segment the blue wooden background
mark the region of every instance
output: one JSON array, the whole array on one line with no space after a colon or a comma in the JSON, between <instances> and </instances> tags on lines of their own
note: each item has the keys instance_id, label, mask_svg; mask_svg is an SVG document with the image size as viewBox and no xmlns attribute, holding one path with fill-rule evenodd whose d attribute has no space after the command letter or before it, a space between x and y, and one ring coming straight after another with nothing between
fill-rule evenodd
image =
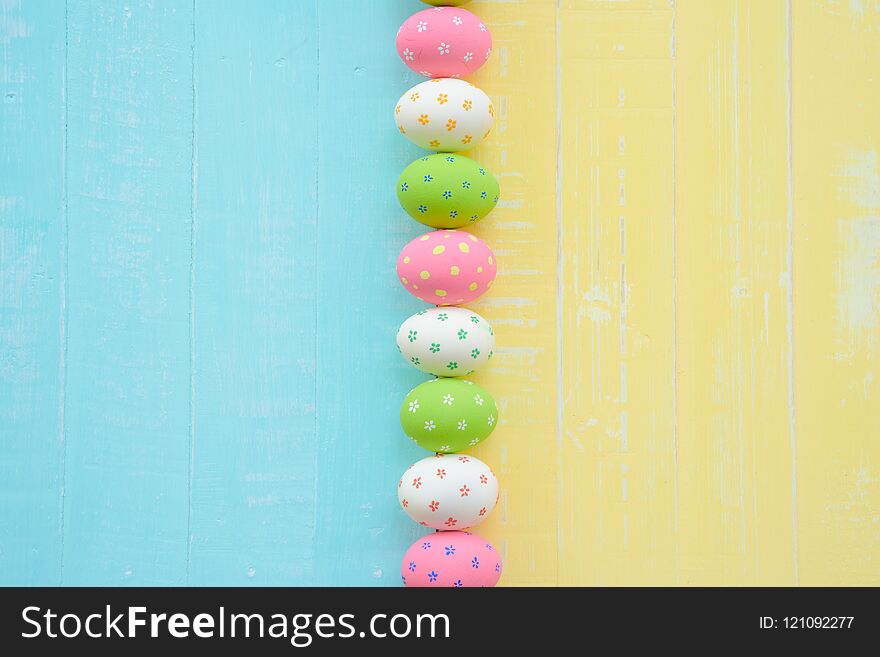
<instances>
[{"instance_id":1,"label":"blue wooden background","mask_svg":"<svg viewBox=\"0 0 880 657\"><path fill-rule=\"evenodd\" d=\"M393 337L399 321L422 306L395 286L394 262L401 245L422 231L398 207L393 188L398 173L418 152L393 129L392 108L401 93L417 81L397 60L392 43L397 26L421 5L410 0L104 1L1 0L0 7L0 439L0 584L90 585L397 584L401 552L421 533L398 509L395 483L400 473L423 453L402 438L396 414L402 393L423 378L398 357Z\"/></svg>"}]
</instances>

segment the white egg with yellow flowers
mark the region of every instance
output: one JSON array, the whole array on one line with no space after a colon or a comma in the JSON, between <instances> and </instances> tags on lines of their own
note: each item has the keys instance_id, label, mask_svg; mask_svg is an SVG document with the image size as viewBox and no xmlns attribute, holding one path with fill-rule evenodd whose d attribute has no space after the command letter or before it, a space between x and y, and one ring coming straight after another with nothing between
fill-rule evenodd
<instances>
[{"instance_id":1,"label":"white egg with yellow flowers","mask_svg":"<svg viewBox=\"0 0 880 657\"><path fill-rule=\"evenodd\" d=\"M419 147L440 152L452 152L469 150L482 141L490 132L494 121L495 109L489 97L480 89L466 81L452 78L436 78L416 85L401 97L395 109L395 118L399 131Z\"/></svg>"}]
</instances>

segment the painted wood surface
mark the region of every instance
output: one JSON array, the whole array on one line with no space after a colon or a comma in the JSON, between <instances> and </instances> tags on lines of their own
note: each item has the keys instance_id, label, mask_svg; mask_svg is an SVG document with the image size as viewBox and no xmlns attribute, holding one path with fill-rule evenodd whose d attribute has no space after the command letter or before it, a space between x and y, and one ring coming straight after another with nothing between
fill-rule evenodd
<instances>
[{"instance_id":1,"label":"painted wood surface","mask_svg":"<svg viewBox=\"0 0 880 657\"><path fill-rule=\"evenodd\" d=\"M59 585L63 544L64 423L66 362L66 253L65 60L66 28L64 12L45 12L43 7L0 5L0 87L0 266L0 481L0 571L4 584Z\"/></svg>"},{"instance_id":2,"label":"painted wood surface","mask_svg":"<svg viewBox=\"0 0 880 657\"><path fill-rule=\"evenodd\" d=\"M0 584L262 584L397 585L400 556L421 531L397 507L395 482L422 453L401 435L396 412L405 391L425 378L398 357L393 338L397 325L422 305L395 284L394 261L401 246L423 230L398 207L393 188L398 173L420 153L395 131L390 108L417 79L393 54L393 33L406 16L423 7L416 0L266 0L248 5L226 1L48 2L7 0L0 5ZM500 262L496 286L473 307L493 322L500 346L491 368L475 377L501 404L500 428L476 452L502 480L501 504L479 531L503 551L506 585L880 584L880 393L878 389L880 318L880 90L874 64L880 57L880 2L823 0L482 0L469 5L494 31L494 56L473 80L491 95L499 111L494 134L473 152L502 182L500 206L474 230L492 245Z\"/></svg>"},{"instance_id":3,"label":"painted wood surface","mask_svg":"<svg viewBox=\"0 0 880 657\"><path fill-rule=\"evenodd\" d=\"M880 4L875 2L829 3L796 3L792 18L792 151L793 155L794 389L794 419L797 442L797 480L798 562L802 583L813 585L880 583L880 405L880 343L880 170L877 163L880 152L880 82L875 64L880 56Z\"/></svg>"}]
</instances>

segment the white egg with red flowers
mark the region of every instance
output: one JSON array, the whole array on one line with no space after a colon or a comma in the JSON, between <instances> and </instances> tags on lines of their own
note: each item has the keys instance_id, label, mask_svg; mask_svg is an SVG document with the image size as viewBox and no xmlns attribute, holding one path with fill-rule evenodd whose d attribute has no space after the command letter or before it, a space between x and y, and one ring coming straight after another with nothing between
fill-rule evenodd
<instances>
[{"instance_id":1,"label":"white egg with red flowers","mask_svg":"<svg viewBox=\"0 0 880 657\"><path fill-rule=\"evenodd\" d=\"M474 526L485 520L495 507L498 496L498 481L491 469L482 461L470 455L452 453L435 455L421 460L412 465L399 480L398 491L399 502L409 517L420 524L436 530L457 530Z\"/></svg>"}]
</instances>

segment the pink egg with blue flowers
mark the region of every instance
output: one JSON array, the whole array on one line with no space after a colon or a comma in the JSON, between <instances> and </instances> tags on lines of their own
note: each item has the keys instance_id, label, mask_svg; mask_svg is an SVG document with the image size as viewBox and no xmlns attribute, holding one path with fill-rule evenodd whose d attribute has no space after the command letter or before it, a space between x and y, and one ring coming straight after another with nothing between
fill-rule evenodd
<instances>
[{"instance_id":1,"label":"pink egg with blue flowers","mask_svg":"<svg viewBox=\"0 0 880 657\"><path fill-rule=\"evenodd\" d=\"M493 253L487 244L471 233L459 230L438 230L424 234L408 243L400 253L397 263L397 272L399 280L408 291L421 300L434 305L456 305L469 303L479 298L491 287L496 275L496 261ZM449 194L454 194L454 190L449 190Z\"/></svg>"},{"instance_id":2,"label":"pink egg with blue flowers","mask_svg":"<svg viewBox=\"0 0 880 657\"><path fill-rule=\"evenodd\" d=\"M461 531L443 531L428 535L416 541L405 554L402 563L401 572L404 584L408 587L495 587L500 577L502 569L500 558L495 548L489 543L475 534Z\"/></svg>"},{"instance_id":3,"label":"pink egg with blue flowers","mask_svg":"<svg viewBox=\"0 0 880 657\"><path fill-rule=\"evenodd\" d=\"M418 12L406 20L398 31L396 42L397 52L403 62L416 73L431 78L457 78L473 74L490 58L492 46L492 39L490 31L480 18L467 10L455 7L437 7Z\"/></svg>"}]
</instances>

